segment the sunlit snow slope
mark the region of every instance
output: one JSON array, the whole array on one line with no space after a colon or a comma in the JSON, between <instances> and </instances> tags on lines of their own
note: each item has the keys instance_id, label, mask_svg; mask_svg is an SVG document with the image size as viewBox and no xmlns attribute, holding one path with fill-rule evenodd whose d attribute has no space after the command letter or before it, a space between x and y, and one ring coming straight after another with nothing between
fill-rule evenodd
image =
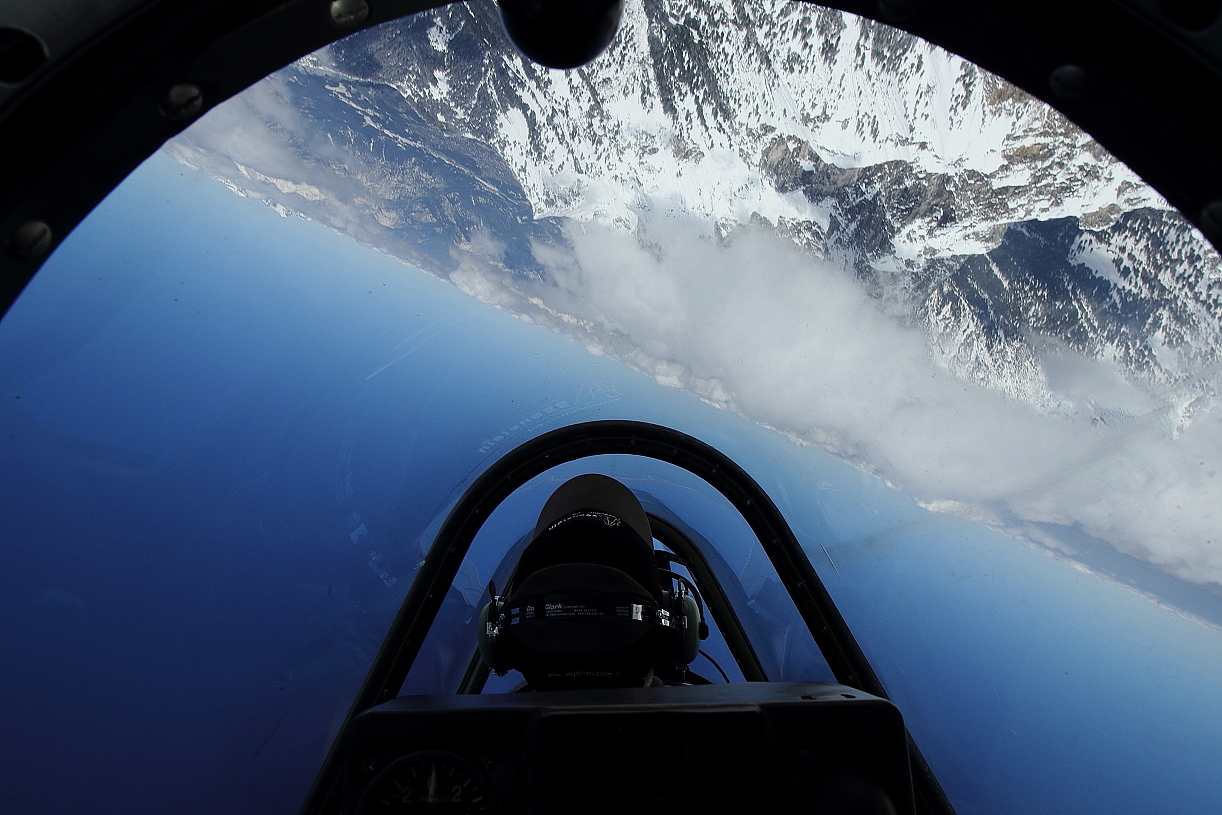
<instances>
[{"instance_id":1,"label":"sunlit snow slope","mask_svg":"<svg viewBox=\"0 0 1222 815\"><path fill-rule=\"evenodd\" d=\"M284 212L301 214L444 277L464 291L778 430L841 455L935 508L965 514L1065 551L1056 528L1084 532L1192 582L1222 583L1217 507L1222 505L1222 418L1216 403L1222 276L1218 258L1186 221L1063 117L988 73L893 29L808 5L749 0L629 3L623 28L608 54L572 73L543 70L525 61L506 43L492 4L454 5L357 35L285 69L213 112L168 147L175 157Z\"/></svg>"}]
</instances>

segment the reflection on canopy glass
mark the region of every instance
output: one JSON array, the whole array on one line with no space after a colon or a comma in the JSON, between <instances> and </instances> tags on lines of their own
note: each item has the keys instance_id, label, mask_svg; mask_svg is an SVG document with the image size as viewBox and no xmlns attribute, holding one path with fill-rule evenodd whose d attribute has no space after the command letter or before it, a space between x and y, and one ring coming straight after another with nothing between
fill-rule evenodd
<instances>
[{"instance_id":1,"label":"reflection on canopy glass","mask_svg":"<svg viewBox=\"0 0 1222 815\"><path fill-rule=\"evenodd\" d=\"M137 171L63 244L0 325L5 493L6 654L2 796L13 811L77 811L86 803L130 811L290 812L297 808L445 514L480 471L525 440L571 423L612 417L658 422L706 440L741 464L783 510L959 813L1205 811L1212 798L1222 654L1220 332L1222 264L1198 233L1134 175L1052 110L976 67L885 26L801 3L649 1L628 6L618 39L599 61L570 73L540 69L512 52L491 5L457 4L360 33L289 66L213 111ZM523 535L551 485L580 470L608 472L688 521L735 571L770 678L824 679L827 670L742 525L705 485L656 463L621 456L558 469L516 495L486 524L404 690L451 693L475 646L469 639L485 585Z\"/></svg>"}]
</instances>

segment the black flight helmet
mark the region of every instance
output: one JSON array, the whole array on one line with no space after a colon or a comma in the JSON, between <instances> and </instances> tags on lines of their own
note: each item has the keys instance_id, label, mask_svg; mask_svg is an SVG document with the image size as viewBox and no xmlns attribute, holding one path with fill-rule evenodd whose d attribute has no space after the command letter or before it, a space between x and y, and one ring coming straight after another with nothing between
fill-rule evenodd
<instances>
[{"instance_id":1,"label":"black flight helmet","mask_svg":"<svg viewBox=\"0 0 1222 815\"><path fill-rule=\"evenodd\" d=\"M554 492L541 511L530 543L524 550L504 596L488 609L481 649L494 670L519 669L534 690L589 687L641 687L650 681L652 670L665 662L675 623L660 581L648 519L639 501L627 487L610 477L593 474L569 479Z\"/></svg>"}]
</instances>

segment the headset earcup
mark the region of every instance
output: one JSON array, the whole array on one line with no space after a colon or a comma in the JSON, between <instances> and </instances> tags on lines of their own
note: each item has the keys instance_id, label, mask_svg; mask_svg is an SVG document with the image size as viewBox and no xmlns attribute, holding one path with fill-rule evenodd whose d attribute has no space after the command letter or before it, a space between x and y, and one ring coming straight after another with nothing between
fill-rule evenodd
<instances>
[{"instance_id":1,"label":"headset earcup","mask_svg":"<svg viewBox=\"0 0 1222 815\"><path fill-rule=\"evenodd\" d=\"M494 615L499 615L500 602L492 601L484 606L480 613L477 628L477 642L481 658L493 671L500 675L508 670L509 666L505 664L502 656L504 649L495 642L500 637L490 637L488 632L489 622Z\"/></svg>"},{"instance_id":2,"label":"headset earcup","mask_svg":"<svg viewBox=\"0 0 1222 815\"><path fill-rule=\"evenodd\" d=\"M698 654L702 629L699 607L692 595L683 593L680 598L680 606L678 610L681 617L682 650L681 657L684 666L691 664Z\"/></svg>"}]
</instances>

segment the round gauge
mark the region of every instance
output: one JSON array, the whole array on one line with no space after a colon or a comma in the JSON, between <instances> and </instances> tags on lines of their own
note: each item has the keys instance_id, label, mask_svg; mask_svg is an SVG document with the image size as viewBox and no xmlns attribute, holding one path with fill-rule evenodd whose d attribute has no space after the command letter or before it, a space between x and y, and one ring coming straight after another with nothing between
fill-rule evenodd
<instances>
[{"instance_id":1,"label":"round gauge","mask_svg":"<svg viewBox=\"0 0 1222 815\"><path fill-rule=\"evenodd\" d=\"M358 812L362 815L396 815L411 813L438 815L480 815L493 812L490 790L482 775L468 761L454 754L440 751L429 751L410 754L393 762L373 780L363 797Z\"/></svg>"}]
</instances>

